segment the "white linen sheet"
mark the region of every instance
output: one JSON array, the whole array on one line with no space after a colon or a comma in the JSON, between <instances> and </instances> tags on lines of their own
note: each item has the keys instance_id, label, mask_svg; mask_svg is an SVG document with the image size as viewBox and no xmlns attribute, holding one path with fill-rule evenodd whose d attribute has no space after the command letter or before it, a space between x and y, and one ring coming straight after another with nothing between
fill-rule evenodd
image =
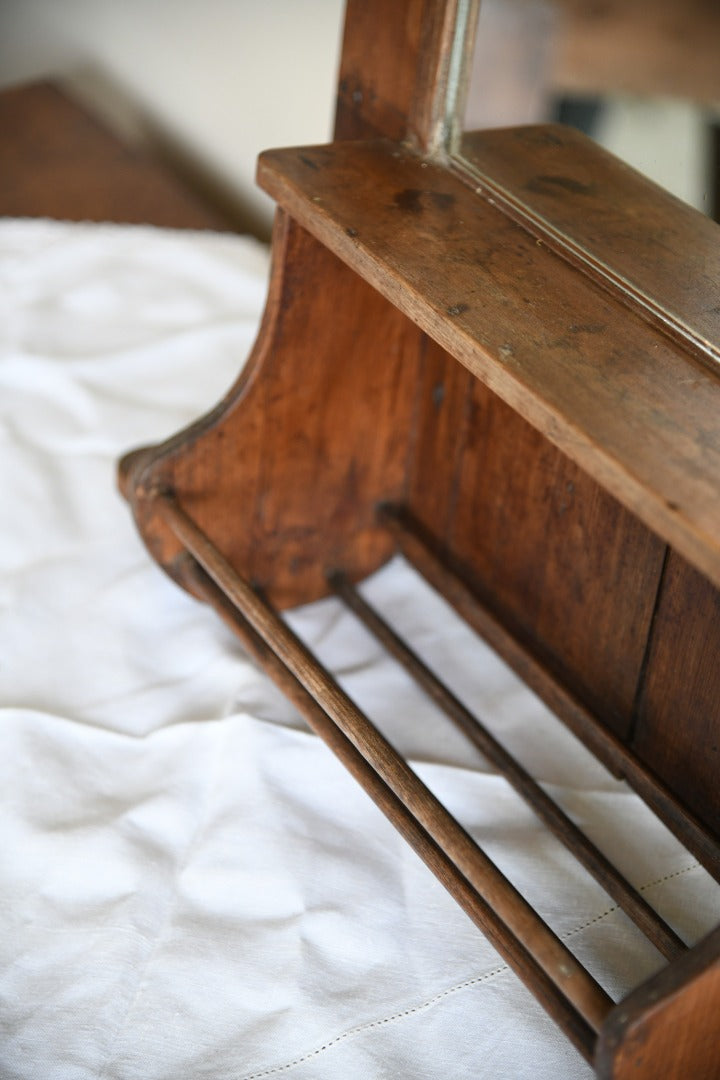
<instances>
[{"instance_id":1,"label":"white linen sheet","mask_svg":"<svg viewBox=\"0 0 720 1080\"><path fill-rule=\"evenodd\" d=\"M165 437L212 405L233 381L252 343L264 297L268 253L250 240L220 235L11 219L0 224L0 489L4 516L0 538L0 921L0 1076L6 1080L266 1080L584 1078L591 1070L359 788L252 663L216 616L178 589L147 556L115 485L116 458L128 448ZM578 955L617 998L663 963L607 897L538 826L532 815L336 602L327 600L290 614L290 621ZM612 780L401 560L395 560L366 583L364 590L550 790L687 940L694 941L720 920L720 890L623 785Z\"/></svg>"}]
</instances>

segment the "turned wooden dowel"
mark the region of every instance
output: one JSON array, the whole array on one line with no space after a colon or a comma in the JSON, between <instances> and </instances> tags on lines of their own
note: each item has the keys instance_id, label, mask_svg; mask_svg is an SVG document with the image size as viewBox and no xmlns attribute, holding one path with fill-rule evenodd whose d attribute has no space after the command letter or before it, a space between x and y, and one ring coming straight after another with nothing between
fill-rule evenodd
<instances>
[{"instance_id":1,"label":"turned wooden dowel","mask_svg":"<svg viewBox=\"0 0 720 1080\"><path fill-rule=\"evenodd\" d=\"M379 518L394 536L399 551L418 572L498 654L543 701L562 718L566 725L603 764L617 776L623 778L715 879L720 882L720 843L691 812L684 807L662 781L654 774L608 729L602 725L582 703L554 678L550 671L484 606L468 585L432 547L415 521L402 506L385 504L378 509Z\"/></svg>"},{"instance_id":2,"label":"turned wooden dowel","mask_svg":"<svg viewBox=\"0 0 720 1080\"><path fill-rule=\"evenodd\" d=\"M222 556L199 526L190 518L170 495L157 493L158 508L174 534L240 610L256 632L266 641L310 694L324 709L483 898L489 904L596 1032L613 1005L612 1000L546 924L357 707L283 621Z\"/></svg>"},{"instance_id":3,"label":"turned wooden dowel","mask_svg":"<svg viewBox=\"0 0 720 1080\"><path fill-rule=\"evenodd\" d=\"M582 832L523 767L495 738L476 716L472 714L407 644L364 599L342 574L336 573L329 578L333 589L364 625L398 661L432 699L501 773L541 820L587 870L666 958L673 959L686 951L686 945L603 854Z\"/></svg>"},{"instance_id":4,"label":"turned wooden dowel","mask_svg":"<svg viewBox=\"0 0 720 1080\"><path fill-rule=\"evenodd\" d=\"M312 728L323 740L475 924L585 1058L593 1062L597 1039L592 1029L517 939L471 885L411 813L268 645L261 638L223 592L191 556L187 556L187 575L196 593L212 606L241 641L246 651L284 693Z\"/></svg>"}]
</instances>

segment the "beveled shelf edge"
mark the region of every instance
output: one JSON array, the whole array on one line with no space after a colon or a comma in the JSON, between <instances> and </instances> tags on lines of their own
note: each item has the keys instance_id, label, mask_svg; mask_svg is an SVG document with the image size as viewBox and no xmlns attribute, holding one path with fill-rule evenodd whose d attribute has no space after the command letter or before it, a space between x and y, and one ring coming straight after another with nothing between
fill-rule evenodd
<instances>
[{"instance_id":1,"label":"beveled shelf edge","mask_svg":"<svg viewBox=\"0 0 720 1080\"><path fill-rule=\"evenodd\" d=\"M387 208L392 191L388 183L390 157L398 168L397 182L402 185L411 175L420 193L441 174L443 190L466 209L469 200L480 201L465 181L435 163L426 162L406 147L382 140L371 143L339 143L326 146L267 151L258 158L258 184L304 228L361 276L483 382L716 585L720 588L720 500L710 497L717 494L717 473L698 447L685 459L657 453L640 476L632 453L621 454L602 435L587 430L542 389L541 380L521 369L517 362L479 341L461 308L448 307L430 299L418 285L418 276L429 275L416 246L416 264L410 268L388 241L373 235L372 221ZM710 391L714 401L703 404L707 417L720 414L720 380L703 364L658 330L635 318L635 323L644 325L653 349L662 349L664 362L672 366L682 403L699 403ZM637 401L631 410L625 428L637 427L635 416L659 413L653 402ZM436 246L444 240L442 229L425 213L422 224ZM604 291L577 268L567 265L585 290ZM378 176L364 177L356 162L361 155L366 162L378 162ZM695 438L699 424L687 422L684 443ZM561 259L547 244L543 249L548 258ZM661 442L666 436L661 423L655 428ZM626 307L618 302L626 320L633 320ZM687 385L700 386L693 400ZM348 181L353 168L361 183ZM492 205L487 210L510 220ZM667 401L677 407L678 395ZM668 455L673 441L667 435ZM720 447L711 447L720 456Z\"/></svg>"},{"instance_id":2,"label":"beveled shelf edge","mask_svg":"<svg viewBox=\"0 0 720 1080\"><path fill-rule=\"evenodd\" d=\"M459 153L447 162L455 174L570 261L589 273L619 299L697 355L720 377L720 321L717 297L720 284L720 230L717 223L683 202L576 130L556 124L464 133L462 145L468 154ZM695 274L683 277L674 273L677 262L671 223L678 220L691 234ZM551 171L562 154L561 171Z\"/></svg>"}]
</instances>

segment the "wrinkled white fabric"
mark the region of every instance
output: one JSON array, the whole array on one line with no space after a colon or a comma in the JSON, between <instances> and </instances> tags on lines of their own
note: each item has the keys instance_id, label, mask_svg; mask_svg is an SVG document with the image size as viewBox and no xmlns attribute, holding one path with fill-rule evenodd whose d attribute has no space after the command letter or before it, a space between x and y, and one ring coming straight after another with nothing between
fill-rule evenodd
<instances>
[{"instance_id":1,"label":"wrinkled white fabric","mask_svg":"<svg viewBox=\"0 0 720 1080\"><path fill-rule=\"evenodd\" d=\"M225 236L33 221L0 222L0 488L4 518L0 538L0 839L0 1075L8 1080L259 1080L273 1077L306 1080L587 1077L592 1072L445 892L214 616L175 587L148 558L115 487L115 459L131 446L165 437L212 405L233 381L254 337L265 289L267 252L251 241ZM293 612L289 619L472 833L616 999L662 963L606 896L539 827L531 814L334 600ZM368 581L364 590L535 774L689 941L719 921L719 890L624 786L613 781L399 559Z\"/></svg>"}]
</instances>

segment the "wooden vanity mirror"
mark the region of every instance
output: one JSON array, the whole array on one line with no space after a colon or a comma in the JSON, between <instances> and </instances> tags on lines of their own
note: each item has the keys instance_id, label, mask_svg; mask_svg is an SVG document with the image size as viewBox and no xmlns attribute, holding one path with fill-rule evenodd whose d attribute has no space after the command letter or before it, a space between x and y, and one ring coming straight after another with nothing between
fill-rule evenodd
<instances>
[{"instance_id":1,"label":"wooden vanity mirror","mask_svg":"<svg viewBox=\"0 0 720 1080\"><path fill-rule=\"evenodd\" d=\"M237 383L213 412L164 444L132 452L121 463L121 484L152 557L183 587L214 607L360 782L602 1077L712 1077L720 1075L720 928L699 944L684 943L481 724L368 606L354 585L400 551L617 777L623 776L711 874L720 880L720 664L720 316L718 227L574 132L551 124L468 136L461 158L454 152L477 7L462 0L348 0L333 144L269 152L259 158L258 182L278 203L268 301L257 344ZM291 631L278 611L334 592L341 597L504 775L668 960L663 970L617 1005L482 851Z\"/></svg>"}]
</instances>

